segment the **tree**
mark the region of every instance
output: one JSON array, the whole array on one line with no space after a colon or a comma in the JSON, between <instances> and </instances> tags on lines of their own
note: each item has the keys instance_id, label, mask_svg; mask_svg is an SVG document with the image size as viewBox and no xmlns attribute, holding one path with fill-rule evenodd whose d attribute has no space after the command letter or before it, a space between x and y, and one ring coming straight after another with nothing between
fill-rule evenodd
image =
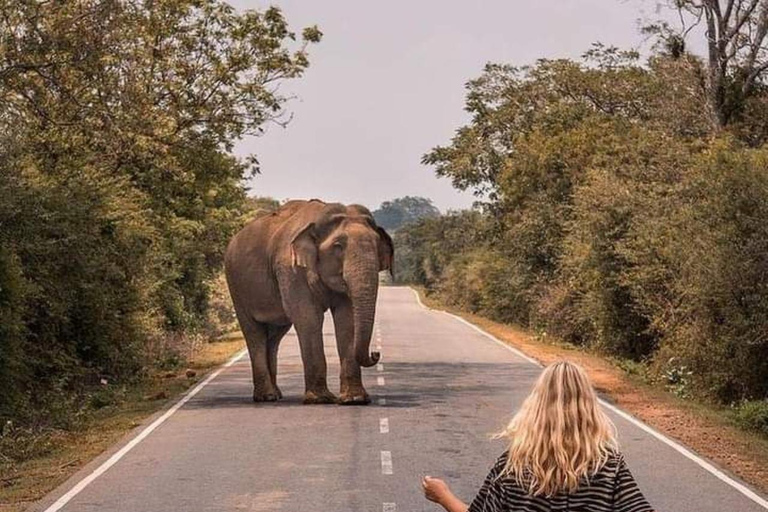
<instances>
[{"instance_id":1,"label":"tree","mask_svg":"<svg viewBox=\"0 0 768 512\"><path fill-rule=\"evenodd\" d=\"M235 141L244 135L262 133L265 123L287 121L280 83L300 76L308 65L307 45L321 38L315 27L305 28L299 42L278 8L238 12L220 0L178 0L137 2L130 0L79 0L68 2L0 0L0 190L0 279L11 286L0 285L0 315L18 324L1 330L0 336L13 336L13 352L0 354L0 382L14 381L0 400L0 417L20 410L6 397L38 401L36 408L45 419L45 396L72 393L99 373L117 379L139 375L142 364L164 356L166 339L183 339L203 330L212 282L220 267L224 249L246 207L243 177L257 171L255 158L239 159L230 154Z\"/></svg>"},{"instance_id":2,"label":"tree","mask_svg":"<svg viewBox=\"0 0 768 512\"><path fill-rule=\"evenodd\" d=\"M685 38L696 32L691 29L704 22L707 52L706 59L706 82L708 104L714 120L718 126L725 127L741 114L748 100L759 90L766 86L765 79L768 66L768 0L675 0L669 4L680 13L681 27L674 31L666 23L656 23L645 28L646 32L659 34L670 48L684 48ZM679 49L672 55L680 55Z\"/></svg>"},{"instance_id":3,"label":"tree","mask_svg":"<svg viewBox=\"0 0 768 512\"><path fill-rule=\"evenodd\" d=\"M272 197L249 197L247 200L247 220L263 216L274 212L280 208L280 202Z\"/></svg>"},{"instance_id":4,"label":"tree","mask_svg":"<svg viewBox=\"0 0 768 512\"><path fill-rule=\"evenodd\" d=\"M433 205L431 200L421 197L404 196L405 197L383 202L379 208L373 212L374 217L378 225L382 226L386 229L394 231L405 225L409 224L424 218L433 218L440 215L440 211Z\"/></svg>"},{"instance_id":5,"label":"tree","mask_svg":"<svg viewBox=\"0 0 768 512\"><path fill-rule=\"evenodd\" d=\"M404 225L394 235L395 249L395 267L397 271L396 279L400 282L422 285L430 288L436 286L453 258L457 257L467 249L481 246L488 239L487 220L480 211L474 210L450 211L445 215L424 217L415 222Z\"/></svg>"},{"instance_id":6,"label":"tree","mask_svg":"<svg viewBox=\"0 0 768 512\"><path fill-rule=\"evenodd\" d=\"M450 226L445 217L403 229L396 238L406 275L456 305L490 317L527 325L539 332L625 358L648 362L650 372L680 395L695 394L725 403L746 399L763 399L768 394L765 332L768 325L768 279L765 270L765 206L768 202L765 173L766 109L768 90L756 80L748 98L722 128L707 111L706 63L684 52L679 42L661 48L642 64L637 54L597 44L586 54L586 62L546 59L525 67L489 63L481 76L467 83L466 110L472 116L447 145L435 148L422 159L461 190L472 190L485 201L479 226L464 222L461 237L445 236ZM737 83L735 74L727 74L730 85Z\"/></svg>"}]
</instances>

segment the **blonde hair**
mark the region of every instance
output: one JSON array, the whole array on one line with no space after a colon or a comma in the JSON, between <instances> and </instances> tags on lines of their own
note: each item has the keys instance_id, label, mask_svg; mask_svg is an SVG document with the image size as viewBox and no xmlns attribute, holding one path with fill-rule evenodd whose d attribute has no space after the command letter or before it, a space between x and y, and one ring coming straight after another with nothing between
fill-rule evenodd
<instances>
[{"instance_id":1,"label":"blonde hair","mask_svg":"<svg viewBox=\"0 0 768 512\"><path fill-rule=\"evenodd\" d=\"M593 475L604 465L611 453L618 450L614 425L601 409L595 392L584 370L574 363L563 361L549 365L542 373L530 394L506 428L494 437L509 439L508 459L500 477L510 476L531 495L553 496L558 493L575 491L581 482Z\"/></svg>"}]
</instances>

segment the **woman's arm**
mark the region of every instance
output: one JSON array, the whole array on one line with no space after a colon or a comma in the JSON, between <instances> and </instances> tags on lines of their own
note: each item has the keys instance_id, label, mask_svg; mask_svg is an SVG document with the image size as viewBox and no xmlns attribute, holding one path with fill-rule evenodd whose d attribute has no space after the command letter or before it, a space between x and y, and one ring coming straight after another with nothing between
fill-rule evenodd
<instances>
[{"instance_id":1,"label":"woman's arm","mask_svg":"<svg viewBox=\"0 0 768 512\"><path fill-rule=\"evenodd\" d=\"M429 500L441 505L447 512L467 512L468 506L452 493L446 483L442 479L425 476L422 481L425 497Z\"/></svg>"}]
</instances>

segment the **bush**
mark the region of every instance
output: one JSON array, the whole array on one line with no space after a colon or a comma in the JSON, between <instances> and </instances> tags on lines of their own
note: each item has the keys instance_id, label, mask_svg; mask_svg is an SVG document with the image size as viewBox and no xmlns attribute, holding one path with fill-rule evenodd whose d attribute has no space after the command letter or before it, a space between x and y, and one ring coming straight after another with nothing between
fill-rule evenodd
<instances>
[{"instance_id":1,"label":"bush","mask_svg":"<svg viewBox=\"0 0 768 512\"><path fill-rule=\"evenodd\" d=\"M263 123L281 118L285 101L275 81L300 76L308 64L306 45L321 38L317 28L305 28L299 43L277 7L239 12L220 0L182 1L172 3L12 2L2 4L4 72L0 76L0 93L5 101L0 130L0 423L11 419L17 431L74 426L83 408L105 406L112 400L98 384L103 380L131 384L144 377L152 366L180 366L206 335L218 333L227 321L225 300L215 293L226 243L241 225L246 209L273 209L274 200L246 200L244 178L256 171L254 158L240 159L231 154L234 143L245 135L259 133Z\"/></svg>"},{"instance_id":2,"label":"bush","mask_svg":"<svg viewBox=\"0 0 768 512\"><path fill-rule=\"evenodd\" d=\"M691 161L680 182L666 198L655 198L653 206L638 211L638 218L622 250L628 262L624 279L637 303L659 337L660 349L656 359L660 362L676 357L693 372L691 379L696 394L727 403L744 398L765 397L768 393L768 343L764 335L768 326L768 265L764 256L768 250L768 228L762 220L768 217L768 178L764 171L768 162L765 150L739 149L724 141L713 145L710 151ZM656 364L659 371L664 371L662 364Z\"/></svg>"},{"instance_id":3,"label":"bush","mask_svg":"<svg viewBox=\"0 0 768 512\"><path fill-rule=\"evenodd\" d=\"M0 411L5 411L17 409L21 400L22 389L17 383L27 381L26 369L22 361L25 339L27 332L24 320L26 302L29 291L27 282L22 275L20 262L17 255L10 251L0 238L0 387L3 391L0 395Z\"/></svg>"},{"instance_id":4,"label":"bush","mask_svg":"<svg viewBox=\"0 0 768 512\"><path fill-rule=\"evenodd\" d=\"M641 66L637 54L598 45L587 53L589 63L544 59L529 67L489 64L481 76L467 84L466 108L471 117L446 146L433 148L422 160L461 189L469 189L486 199L480 210L462 215L456 213L408 227L395 240L409 278L441 293L448 302L495 319L515 322L644 366L651 379L665 384L675 394L727 403L768 397L768 233L768 151L763 146L766 125L759 115L768 103L768 89L754 90L736 124L714 131L711 117L700 107L708 101L699 82L701 63L692 55L657 54ZM460 219L461 237L450 236Z\"/></svg>"},{"instance_id":5,"label":"bush","mask_svg":"<svg viewBox=\"0 0 768 512\"><path fill-rule=\"evenodd\" d=\"M768 437L768 400L760 400L758 401L745 401L741 403L736 407L734 416L738 424L743 428L758 432Z\"/></svg>"}]
</instances>

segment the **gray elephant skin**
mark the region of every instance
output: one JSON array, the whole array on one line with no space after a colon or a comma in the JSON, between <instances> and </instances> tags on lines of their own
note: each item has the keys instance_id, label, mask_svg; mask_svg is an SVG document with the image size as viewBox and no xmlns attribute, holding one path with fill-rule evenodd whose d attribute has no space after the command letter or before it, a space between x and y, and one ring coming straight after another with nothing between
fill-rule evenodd
<instances>
[{"instance_id":1,"label":"gray elephant skin","mask_svg":"<svg viewBox=\"0 0 768 512\"><path fill-rule=\"evenodd\" d=\"M370 211L362 206L323 202L319 200L296 200L288 202L275 212L251 221L231 240L225 255L225 273L239 324L246 340L253 376L253 400L257 402L278 400L283 396L277 385L277 358L280 341L289 329L294 325L298 336L305 380L304 403L368 404L371 400L362 383L361 367L371 367L379 361L380 353L370 351L380 270L391 270L394 254L392 240L383 228L377 226ZM341 387L339 398L330 392L327 385L327 368L323 344L323 315L329 308L332 312L341 367L340 377Z\"/></svg>"}]
</instances>

